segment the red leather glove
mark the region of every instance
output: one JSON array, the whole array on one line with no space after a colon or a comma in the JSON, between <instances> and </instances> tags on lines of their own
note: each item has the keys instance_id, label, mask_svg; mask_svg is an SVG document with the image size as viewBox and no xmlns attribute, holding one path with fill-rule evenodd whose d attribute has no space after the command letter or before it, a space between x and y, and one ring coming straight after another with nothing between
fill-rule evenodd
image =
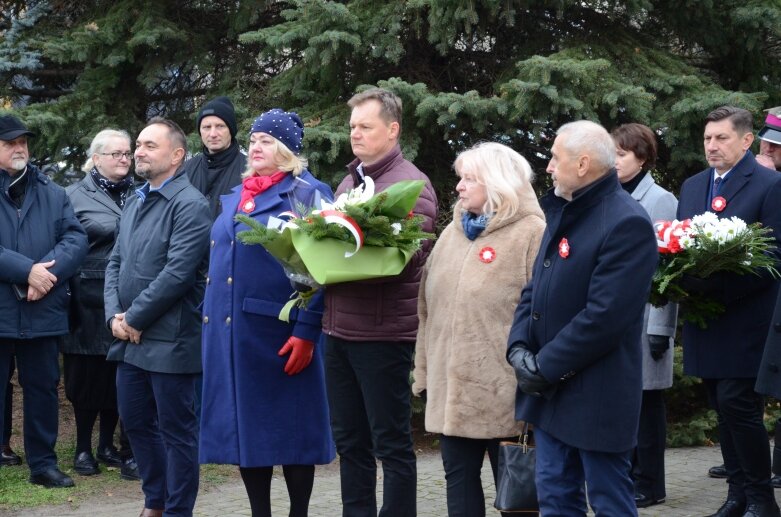
<instances>
[{"instance_id":1,"label":"red leather glove","mask_svg":"<svg viewBox=\"0 0 781 517\"><path fill-rule=\"evenodd\" d=\"M279 351L277 355L282 356L291 353L283 371L289 375L294 375L299 373L305 369L310 363L313 356L314 346L314 342L291 336Z\"/></svg>"}]
</instances>

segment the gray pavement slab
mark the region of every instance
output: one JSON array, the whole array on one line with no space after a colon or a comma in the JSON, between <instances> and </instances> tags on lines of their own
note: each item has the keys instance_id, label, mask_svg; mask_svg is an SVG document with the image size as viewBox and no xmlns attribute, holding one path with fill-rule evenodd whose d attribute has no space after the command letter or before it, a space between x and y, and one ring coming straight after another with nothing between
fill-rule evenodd
<instances>
[{"instance_id":1,"label":"gray pavement slab","mask_svg":"<svg viewBox=\"0 0 781 517\"><path fill-rule=\"evenodd\" d=\"M667 486L667 502L640 511L640 517L679 517L702 516L714 512L726 497L727 488L724 480L708 478L706 474L709 467L722 462L718 446L670 449L666 454ZM60 506L44 507L5 514L19 517L67 517L71 516L114 517L136 517L144 504L140 486L137 492L129 491L106 502L105 498L87 501L74 508ZM440 456L434 451L418 456L418 517L441 517L446 515L445 483ZM196 504L195 515L199 517L226 516L250 516L249 504L241 481L236 479L200 492ZM341 509L338 464L334 463L317 469L309 513L310 517L340 517ZM286 516L288 512L287 494L281 470L276 470L272 482L272 509L275 516ZM488 516L499 515L491 506L495 492L487 458L483 470L483 480L486 496ZM378 505L382 499L382 470L378 467ZM777 499L781 499L781 491L776 491Z\"/></svg>"}]
</instances>

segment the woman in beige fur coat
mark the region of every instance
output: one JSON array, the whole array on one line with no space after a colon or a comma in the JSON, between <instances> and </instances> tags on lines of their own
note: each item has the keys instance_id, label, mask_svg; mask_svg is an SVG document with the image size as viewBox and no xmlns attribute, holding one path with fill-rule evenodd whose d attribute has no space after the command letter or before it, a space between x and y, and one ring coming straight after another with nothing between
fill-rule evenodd
<instances>
[{"instance_id":1,"label":"woman in beige fur coat","mask_svg":"<svg viewBox=\"0 0 781 517\"><path fill-rule=\"evenodd\" d=\"M519 426L514 417L516 386L515 374L505 358L507 338L521 291L529 279L545 225L543 214L531 185L532 171L526 160L510 148L497 143L482 143L460 154L453 165L460 179L456 189L459 195L453 219L440 236L425 266L419 294L419 326L416 347L413 394L427 396L425 426L427 431L442 434L440 445L446 477L448 513L450 517L461 516L485 516L485 504L480 474L484 456L488 452L495 480L499 439L519 435Z\"/></svg>"}]
</instances>

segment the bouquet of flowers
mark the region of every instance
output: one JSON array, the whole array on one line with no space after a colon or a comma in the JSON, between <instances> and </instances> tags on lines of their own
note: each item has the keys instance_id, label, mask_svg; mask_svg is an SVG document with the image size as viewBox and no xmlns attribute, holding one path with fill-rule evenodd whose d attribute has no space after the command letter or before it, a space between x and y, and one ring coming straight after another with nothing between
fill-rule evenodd
<instances>
[{"instance_id":1,"label":"bouquet of flowers","mask_svg":"<svg viewBox=\"0 0 781 517\"><path fill-rule=\"evenodd\" d=\"M282 266L295 287L295 291L279 315L285 322L293 306L305 306L313 293L323 285L397 275L401 272L425 239L431 239L435 236L422 230L423 217L414 215L412 211L424 186L423 180L397 182L378 194L374 194L374 183L370 177L365 177L362 185L339 196L333 203L321 202L319 207L309 208L299 205L296 212L284 212L276 218L270 218L266 226L244 215L235 218L251 228L238 233L237 238L246 244L261 244Z\"/></svg>"},{"instance_id":2,"label":"bouquet of flowers","mask_svg":"<svg viewBox=\"0 0 781 517\"><path fill-rule=\"evenodd\" d=\"M737 217L720 219L711 211L683 221L659 221L655 225L660 256L659 265L653 277L650 301L654 306L661 306L670 301L684 303L683 318L705 328L708 320L720 315L726 309L722 304L705 296L687 292L682 283L684 274L703 279L717 272L731 272L739 274L759 274L762 269L766 270L774 277L779 277L775 260L768 252L775 248L774 239L768 235L772 230L757 223L749 225Z\"/></svg>"}]
</instances>

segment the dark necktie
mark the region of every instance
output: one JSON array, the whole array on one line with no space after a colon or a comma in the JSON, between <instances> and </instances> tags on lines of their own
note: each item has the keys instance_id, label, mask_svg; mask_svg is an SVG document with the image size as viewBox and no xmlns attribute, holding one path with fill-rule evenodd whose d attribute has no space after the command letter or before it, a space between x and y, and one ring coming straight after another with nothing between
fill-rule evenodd
<instances>
[{"instance_id":1,"label":"dark necktie","mask_svg":"<svg viewBox=\"0 0 781 517\"><path fill-rule=\"evenodd\" d=\"M717 175L713 182L711 197L711 199L712 199L718 196L720 183L722 182L722 177L718 176Z\"/></svg>"}]
</instances>

